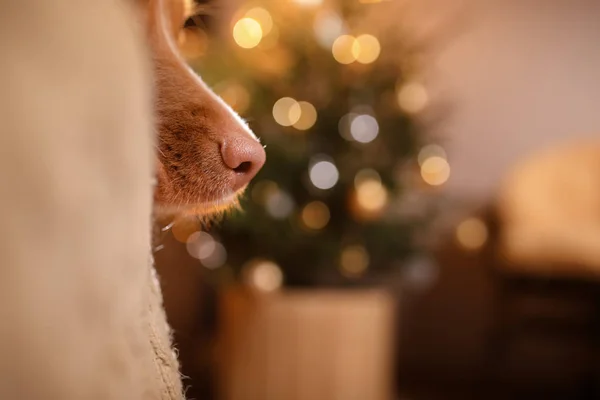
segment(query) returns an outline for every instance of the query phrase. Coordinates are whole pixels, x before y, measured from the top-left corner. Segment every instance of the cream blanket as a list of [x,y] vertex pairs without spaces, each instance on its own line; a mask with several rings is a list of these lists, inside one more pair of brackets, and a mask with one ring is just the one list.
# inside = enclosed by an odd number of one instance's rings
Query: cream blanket
[[124,4],[116,0],[85,1],[77,0],[0,0],[0,191],[0,399],[91,400],[178,399],[182,397],[177,362],[171,349],[167,325],[149,257],[153,162],[151,83],[142,44]]

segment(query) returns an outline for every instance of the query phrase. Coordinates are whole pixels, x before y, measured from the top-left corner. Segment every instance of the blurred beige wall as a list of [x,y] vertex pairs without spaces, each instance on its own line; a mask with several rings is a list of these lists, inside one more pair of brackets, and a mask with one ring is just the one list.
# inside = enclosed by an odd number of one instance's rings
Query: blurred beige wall
[[440,50],[429,83],[434,94],[453,105],[452,118],[442,127],[453,173],[446,187],[449,194],[480,200],[486,199],[493,194],[499,180],[514,161],[540,147],[569,138],[600,136],[600,2],[592,0],[456,0],[450,6],[446,0],[430,0],[423,4],[422,17],[424,22],[440,17],[455,18],[455,14],[448,12],[449,7],[460,7],[460,32]]

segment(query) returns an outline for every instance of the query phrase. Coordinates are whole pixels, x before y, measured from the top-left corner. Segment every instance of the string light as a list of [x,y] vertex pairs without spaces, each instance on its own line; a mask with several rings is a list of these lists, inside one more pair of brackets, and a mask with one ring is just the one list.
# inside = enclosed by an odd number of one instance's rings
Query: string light
[[379,56],[381,49],[380,44],[378,40],[374,35],[364,34],[357,37],[353,50],[355,52],[356,60],[360,63],[365,64],[369,64],[374,62]]
[[286,192],[280,189],[279,189],[269,195],[266,200],[265,207],[267,211],[273,218],[278,219],[284,219],[290,215],[294,208],[294,202],[291,196]]
[[189,255],[199,260],[206,268],[213,269],[220,267],[225,263],[227,254],[223,245],[215,240],[211,235],[205,232],[195,232],[187,239],[186,247]]
[[313,29],[318,43],[324,48],[331,48],[334,42],[344,31],[344,26],[342,18],[336,13],[329,10],[322,10],[316,14],[313,25]]
[[251,194],[252,200],[256,203],[261,205],[265,205],[268,198],[275,194],[279,189],[277,183],[269,180],[263,180],[254,184],[252,188]]
[[302,6],[317,6],[321,4],[322,2],[322,0],[292,0],[296,3]]
[[252,18],[244,17],[235,23],[233,30],[233,36],[236,43],[242,48],[249,49],[256,47],[260,42],[262,40],[263,34],[262,28],[259,22]]
[[302,110],[300,104],[294,99],[290,97],[285,97],[280,99],[274,104],[273,109],[273,117],[277,123],[283,126],[291,126],[297,123],[300,119]]
[[440,272],[439,267],[433,259],[428,256],[418,255],[403,263],[403,268],[401,268],[402,281],[411,289],[419,291],[427,290],[433,286],[439,278]]
[[248,108],[250,104],[250,95],[244,86],[235,82],[224,82],[219,84],[215,85],[214,90],[218,95],[238,113],[244,113]]
[[427,91],[423,85],[417,82],[409,82],[399,87],[397,91],[397,99],[399,107],[405,112],[412,114],[422,111],[427,105],[429,100],[429,96]]
[[355,187],[357,187],[361,184],[367,181],[373,181],[381,182],[381,178],[379,174],[376,170],[369,168],[365,168],[357,172],[354,179],[354,183]]
[[459,224],[456,229],[456,238],[459,244],[464,248],[468,250],[476,250],[482,247],[486,242],[488,238],[488,230],[486,224],[481,219],[475,218],[469,218]]
[[445,149],[440,146],[435,144],[431,144],[425,146],[420,149],[418,156],[418,162],[421,167],[426,160],[432,157],[439,157],[447,160],[447,155]]
[[307,130],[311,128],[316,122],[317,118],[317,112],[315,108],[311,103],[304,101],[299,101],[298,104],[300,108],[300,116],[297,121],[293,125],[293,127],[299,130]]
[[276,48],[278,43],[279,37],[279,30],[276,26],[272,26],[272,27],[268,35],[264,36],[261,42],[260,43],[260,47],[263,49],[272,49]]
[[324,159],[326,160],[317,161],[313,163],[309,170],[309,176],[311,181],[314,186],[320,189],[326,190],[332,188],[337,182],[339,178],[339,173],[337,168],[330,160]]
[[358,44],[356,40],[353,36],[349,35],[340,35],[334,42],[332,46],[332,52],[334,59],[338,62],[342,64],[350,64],[356,61],[359,50]]
[[314,201],[309,203],[303,208],[301,216],[303,222],[305,226],[313,230],[319,230],[325,227],[328,223],[330,219],[330,213],[329,209],[326,204],[320,201]]
[[340,270],[343,275],[350,277],[359,277],[367,270],[369,263],[369,256],[365,248],[359,245],[355,245],[344,248],[340,257]]
[[250,262],[244,266],[243,279],[248,286],[261,292],[272,292],[280,288],[283,283],[283,274],[279,266],[275,263],[271,261],[258,259]]
[[368,212],[376,212],[382,210],[387,203],[388,197],[387,189],[382,185],[380,181],[376,179],[369,178],[360,181],[356,186],[356,199],[359,206]]
[[381,49],[379,41],[374,35],[364,34],[357,37],[350,35],[341,35],[332,43],[332,53],[335,60],[342,64],[350,64],[356,61],[363,64],[368,64],[374,62],[379,56]]
[[358,115],[354,113],[350,113],[343,116],[340,120],[338,124],[338,129],[341,137],[348,141],[353,141],[354,139],[351,133],[351,124],[353,119]]
[[196,4],[194,0],[184,0],[183,4],[184,8],[184,14],[186,17],[187,18],[193,16],[195,7],[196,7]]
[[273,20],[271,14],[265,9],[261,7],[256,7],[247,11],[244,16],[252,19],[256,21],[260,24],[263,37],[268,35],[271,31],[273,27]]
[[422,164],[421,167],[421,175],[423,180],[428,184],[434,186],[438,186],[444,184],[448,179],[450,175],[450,167],[448,163],[444,158],[437,156],[427,158]]
[[364,114],[362,115],[356,115],[351,119],[350,126],[350,134],[355,141],[362,143],[368,143],[374,140],[377,136],[379,132],[379,126],[377,120],[373,116]]

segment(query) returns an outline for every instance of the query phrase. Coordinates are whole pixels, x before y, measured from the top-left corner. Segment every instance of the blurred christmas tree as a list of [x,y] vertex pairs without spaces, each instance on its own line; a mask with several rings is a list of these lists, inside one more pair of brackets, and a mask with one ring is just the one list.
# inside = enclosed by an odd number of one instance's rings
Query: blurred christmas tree
[[[386,276],[412,257],[423,252],[423,237],[433,216],[423,196],[448,179],[449,168],[441,147],[429,143],[417,118],[428,106],[428,95],[420,80],[420,52],[406,43],[410,41],[388,2],[350,0],[324,4],[315,0],[258,0],[241,7],[235,12],[220,41],[211,40],[205,55],[194,65],[206,82],[244,117],[266,146],[267,163],[249,188],[242,202],[243,212],[230,215],[210,232],[220,243],[203,246],[201,242],[212,240],[205,232],[188,238],[188,250],[209,268],[220,266],[227,256],[227,265],[239,271],[243,266],[263,269],[265,287],[278,284],[280,271],[288,285],[329,284],[369,282],[369,278]],[[182,38],[183,49],[193,56],[206,50],[205,42],[190,34]],[[405,212],[416,203],[421,212]]]

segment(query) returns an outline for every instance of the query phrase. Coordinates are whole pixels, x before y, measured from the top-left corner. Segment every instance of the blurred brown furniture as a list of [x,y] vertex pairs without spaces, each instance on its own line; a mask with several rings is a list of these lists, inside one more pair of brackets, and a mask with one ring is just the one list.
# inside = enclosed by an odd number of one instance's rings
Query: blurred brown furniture
[[[600,399],[600,281],[589,265],[559,261],[555,262],[512,259],[501,239],[505,225],[496,211],[492,209],[485,218],[490,229],[490,240],[485,250],[487,262],[494,285],[494,294],[491,312],[493,321],[487,343],[484,371],[487,385],[502,385],[514,399],[521,394],[526,395],[528,387],[567,386],[575,389],[571,398],[582,399]],[[520,365],[515,361],[523,358],[523,353],[530,357],[537,357],[536,368],[543,369],[529,375],[526,365]],[[536,376],[542,380],[534,382],[521,380],[518,376]],[[556,370],[570,373],[557,375]]]

